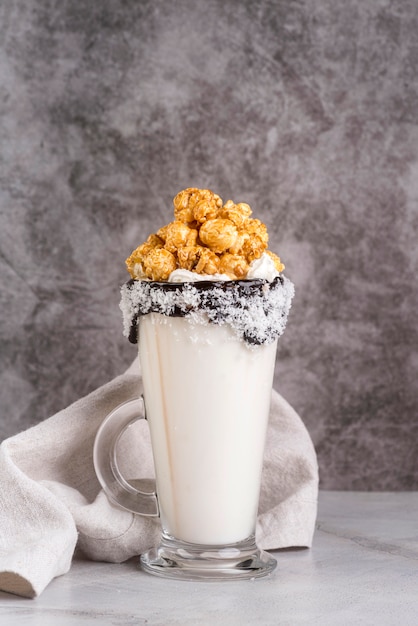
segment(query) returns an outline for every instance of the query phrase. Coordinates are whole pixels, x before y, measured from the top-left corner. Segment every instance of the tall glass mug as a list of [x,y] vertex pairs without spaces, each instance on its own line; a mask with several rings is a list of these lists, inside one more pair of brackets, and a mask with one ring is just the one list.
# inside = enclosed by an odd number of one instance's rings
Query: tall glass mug
[[[108,497],[115,503],[137,514],[160,517],[162,528],[161,543],[140,556],[142,569],[157,575],[191,580],[249,578],[264,576],[274,569],[277,561],[256,546],[255,533],[265,441],[269,412],[277,343],[277,337],[259,345],[238,333],[228,322],[221,324],[220,311],[215,321],[207,321],[207,311],[196,321],[183,315],[180,308],[170,307],[169,314],[152,311],[140,314],[133,324],[138,340],[144,391],[144,400],[134,400],[119,407],[105,419],[96,437],[94,456],[96,473]],[[120,472],[117,456],[117,441],[133,421],[144,418],[149,424],[156,479],[155,492],[145,493],[137,489],[138,480],[129,482]],[[203,284],[193,288],[204,289],[206,299],[213,285]],[[254,281],[258,290],[264,281]]]

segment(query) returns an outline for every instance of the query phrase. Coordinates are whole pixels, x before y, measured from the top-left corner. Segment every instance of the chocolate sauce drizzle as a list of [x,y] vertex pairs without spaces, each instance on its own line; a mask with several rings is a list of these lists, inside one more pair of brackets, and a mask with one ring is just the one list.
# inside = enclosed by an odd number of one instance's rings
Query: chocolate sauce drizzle
[[257,345],[271,342],[284,331],[294,292],[293,283],[280,274],[271,282],[264,279],[257,279],[225,281],[203,281],[180,283],[130,280],[121,289],[122,298],[120,307],[124,315],[125,334],[131,343],[137,343],[138,331],[138,321],[141,316],[153,312],[173,317],[184,317],[193,322],[202,323],[229,324],[238,336],[248,344]]

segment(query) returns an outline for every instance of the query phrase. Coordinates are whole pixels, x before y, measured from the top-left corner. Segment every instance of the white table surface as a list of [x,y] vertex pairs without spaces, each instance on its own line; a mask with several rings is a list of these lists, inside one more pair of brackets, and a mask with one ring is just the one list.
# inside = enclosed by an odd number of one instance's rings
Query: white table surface
[[303,624],[327,626],[366,625],[418,626],[418,493],[377,493],[321,492],[317,528],[312,549],[285,550],[274,552],[278,562],[277,569],[269,577],[253,581],[214,583],[198,583],[169,581],[138,571],[137,559],[118,565],[75,560],[69,573],[53,581],[38,599],[30,600],[0,592],[0,626],[84,626],[92,624],[107,626],[150,625],[191,625],[242,626],[248,624],[280,626]]

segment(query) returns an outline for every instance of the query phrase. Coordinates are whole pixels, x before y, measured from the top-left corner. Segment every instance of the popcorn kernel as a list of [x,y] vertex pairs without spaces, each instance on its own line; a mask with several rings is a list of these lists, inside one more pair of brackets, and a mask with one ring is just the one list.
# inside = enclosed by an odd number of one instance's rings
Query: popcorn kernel
[[234,223],[237,228],[241,228],[244,226],[246,219],[253,213],[249,205],[244,203],[235,204],[229,199],[222,209],[221,213],[221,217],[228,219]]
[[194,219],[198,222],[202,223],[209,219],[213,219],[218,217],[219,212],[219,208],[214,200],[207,199],[205,198],[197,202],[193,209],[193,213]]
[[164,281],[168,280],[170,273],[176,269],[177,265],[174,255],[164,248],[154,248],[145,258],[143,262],[143,267],[146,277],[155,281]]
[[224,253],[220,258],[220,264],[219,271],[223,274],[225,274],[232,279],[242,279],[246,276],[248,272],[249,266],[245,259],[240,255],[228,253]]
[[138,278],[141,271],[141,267],[145,259],[150,252],[155,249],[163,247],[163,242],[158,236],[153,234],[148,237],[147,241],[136,248],[126,260],[126,266],[132,278]]
[[248,263],[250,263],[255,260],[261,257],[267,247],[267,244],[259,234],[253,234],[247,239],[245,241],[242,248],[242,252]]
[[201,227],[199,231],[199,237],[202,242],[213,251],[217,253],[221,253],[233,246],[238,236],[238,232],[236,227],[230,220],[219,218],[206,221]]
[[219,257],[209,249],[202,246],[187,246],[178,250],[178,260],[180,268],[196,272],[200,274],[214,274],[218,272],[220,263]]
[[196,242],[198,234],[197,230],[190,227],[182,222],[175,221],[168,224],[165,228],[165,242],[164,246],[169,252],[174,253],[180,248],[186,246],[191,246],[196,245]]

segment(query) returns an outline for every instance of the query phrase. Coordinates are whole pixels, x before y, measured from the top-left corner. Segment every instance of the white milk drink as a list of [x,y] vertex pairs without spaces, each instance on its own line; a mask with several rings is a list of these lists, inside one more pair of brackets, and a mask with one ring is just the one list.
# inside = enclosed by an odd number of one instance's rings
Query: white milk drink
[[151,434],[161,520],[164,532],[182,541],[209,545],[234,543],[245,539],[254,533],[259,497],[259,491],[275,361],[277,339],[265,345],[249,346],[233,332],[228,324],[194,324],[183,317],[171,317],[157,313],[149,313],[139,319],[139,353],[143,378],[146,412]]

